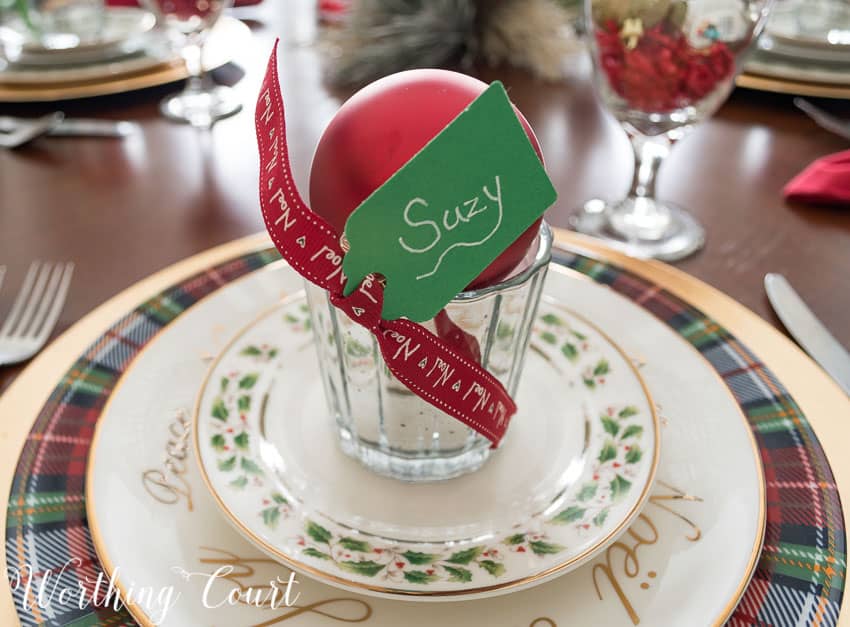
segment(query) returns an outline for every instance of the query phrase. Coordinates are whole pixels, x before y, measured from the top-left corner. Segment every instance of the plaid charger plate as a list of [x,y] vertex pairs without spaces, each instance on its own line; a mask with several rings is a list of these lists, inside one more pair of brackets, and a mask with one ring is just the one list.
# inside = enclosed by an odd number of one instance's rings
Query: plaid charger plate
[[[578,271],[628,297],[661,320],[701,352],[729,387],[750,423],[760,450],[766,478],[767,520],[763,552],[750,585],[728,624],[735,626],[836,625],[842,597],[846,570],[846,541],[841,507],[834,478],[820,444],[797,404],[769,370],[739,340],[695,308],[660,287],[621,268],[577,254],[559,252],[556,262]],[[44,572],[57,572],[74,557],[76,566],[62,570],[57,584],[63,588],[76,588],[78,582],[95,579],[101,569],[92,544],[85,513],[85,476],[87,459],[96,423],[116,384],[135,356],[156,334],[195,303],[234,280],[279,259],[278,252],[268,249],[238,257],[202,272],[152,298],[121,318],[90,346],[63,377],[40,412],[22,450],[9,499],[6,550],[9,576],[33,569],[33,590]],[[137,625],[125,610],[117,611],[101,607],[78,610],[70,605],[44,610],[25,596],[26,586],[17,585],[14,599],[22,625],[56,625]]]

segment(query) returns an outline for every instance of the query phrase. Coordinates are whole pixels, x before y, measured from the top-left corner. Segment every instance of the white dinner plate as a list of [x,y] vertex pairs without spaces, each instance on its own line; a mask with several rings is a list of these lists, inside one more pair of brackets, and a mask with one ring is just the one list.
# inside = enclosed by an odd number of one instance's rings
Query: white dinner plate
[[[147,36],[156,24],[156,17],[149,11],[131,7],[110,7],[105,9],[103,27],[97,39],[83,42],[73,47],[61,49],[46,47],[36,40],[21,36],[20,51],[8,60],[25,66],[36,66],[48,68],[105,62],[132,54],[143,49],[147,42]],[[22,26],[17,31],[26,32]],[[9,36],[8,30],[4,35]]]
[[[492,598],[425,605],[343,592],[300,574],[292,588],[301,609],[226,603],[226,595],[270,590],[270,580],[289,581],[289,569],[266,557],[232,528],[207,492],[191,449],[190,421],[194,400],[212,360],[244,324],[301,290],[301,278],[280,262],[234,282],[187,310],[147,345],[123,375],[99,421],[88,472],[87,511],[95,547],[105,567],[125,593],[134,616],[143,624],[186,625],[244,625],[279,622],[297,614],[299,624],[320,626],[344,620],[388,627],[444,625],[634,625],[673,626],[722,623],[732,612],[752,574],[761,546],[765,515],[764,480],[752,433],[734,398],[713,369],[696,350],[650,314],[608,289],[553,266],[547,280],[546,295],[602,328],[636,363],[660,410],[662,449],[657,482],[644,509],[621,537],[587,565],[534,588]],[[145,587],[160,591],[170,585],[179,596],[151,595],[138,602],[132,592]],[[302,360],[314,359],[311,346],[304,345]]]

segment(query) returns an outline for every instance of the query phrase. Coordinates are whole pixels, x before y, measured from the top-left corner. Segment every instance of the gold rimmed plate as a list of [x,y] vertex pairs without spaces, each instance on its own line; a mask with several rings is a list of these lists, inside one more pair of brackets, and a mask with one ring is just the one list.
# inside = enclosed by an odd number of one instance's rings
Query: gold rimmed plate
[[306,300],[300,295],[271,310],[239,334],[218,357],[202,387],[194,416],[196,450],[205,482],[224,513],[251,542],[286,565],[333,584],[371,594],[422,599],[465,598],[496,594],[540,583],[589,561],[631,522],[648,496],[657,465],[660,436],[654,405],[639,374],[624,352],[592,324],[548,298],[541,306],[518,399],[522,411],[513,420],[510,438],[482,470],[454,480],[423,485],[405,483],[376,476],[338,451],[334,424],[326,405],[317,363],[311,349],[312,334]]
[[[53,101],[107,95],[151,87],[185,79],[189,76],[185,64],[161,42],[153,38],[143,54],[137,54],[107,62],[51,69],[26,70],[22,69],[6,69],[0,72],[0,102],[28,102]],[[250,29],[245,24],[230,16],[222,16],[212,30],[205,48],[205,69],[210,70],[230,62],[234,52],[244,46],[251,37]]]
[[[122,591],[131,593],[143,586],[173,585],[180,596],[162,624],[256,624],[279,621],[296,611],[305,626],[356,620],[372,625],[492,624],[503,625],[558,624],[652,625],[721,624],[729,617],[752,574],[760,548],[764,520],[763,477],[749,427],[730,393],[705,360],[687,343],[651,315],[607,289],[552,268],[547,289],[548,304],[567,317],[576,311],[617,339],[653,392],[661,411],[663,449],[655,485],[643,510],[622,535],[590,563],[533,589],[481,601],[426,605],[394,602],[339,591],[303,575],[297,575],[300,610],[225,604],[210,610],[201,603],[210,575],[229,565],[235,572],[209,586],[208,600],[220,602],[235,585],[266,589],[270,579],[288,580],[290,570],[260,552],[229,524],[206,489],[191,454],[190,416],[195,395],[213,356],[256,312],[279,306],[280,290],[293,294],[301,289],[301,280],[285,266],[277,265],[231,284],[190,309],[165,329],[138,356],[119,383],[100,420],[91,453],[87,489],[87,510],[93,541],[104,568]],[[158,622],[163,609],[155,598],[128,607],[143,626]],[[544,351],[562,348],[538,337],[534,345]],[[311,357],[312,345],[298,346],[302,360]]]

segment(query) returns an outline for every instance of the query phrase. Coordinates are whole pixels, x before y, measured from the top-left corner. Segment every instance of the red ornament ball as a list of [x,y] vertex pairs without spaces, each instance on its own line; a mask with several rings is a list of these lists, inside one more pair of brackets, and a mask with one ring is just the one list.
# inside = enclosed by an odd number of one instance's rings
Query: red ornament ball
[[[312,210],[329,222],[341,234],[348,217],[372,192],[384,183],[456,117],[489,86],[483,82],[464,74],[438,69],[421,69],[402,72],[385,77],[363,88],[343,104],[323,134],[313,159],[310,180],[310,205]],[[522,260],[539,230],[539,219],[479,275],[468,287],[475,288],[494,283],[505,277]],[[513,107],[535,150],[542,161],[542,152],[532,129],[522,114]]]

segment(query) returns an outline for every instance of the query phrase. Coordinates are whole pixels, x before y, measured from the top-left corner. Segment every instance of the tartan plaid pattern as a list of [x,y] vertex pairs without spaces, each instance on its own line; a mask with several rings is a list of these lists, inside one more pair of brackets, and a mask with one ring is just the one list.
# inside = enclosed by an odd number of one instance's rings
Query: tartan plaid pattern
[[[835,625],[841,601],[846,569],[846,548],[841,507],[834,479],[820,445],[800,410],[769,370],[733,336],[696,310],[664,290],[617,267],[574,254],[559,254],[557,261],[607,285],[648,310],[697,348],[724,379],[748,418],[760,447],[767,483],[767,525],[764,549],[754,577],[728,625],[734,626]],[[50,589],[57,580],[60,588],[95,579],[101,568],[92,546],[85,517],[84,484],[86,460],[97,419],[116,382],[138,351],[160,330],[198,300],[231,281],[279,258],[274,250],[265,250],[226,262],[163,292],[117,322],[85,352],[66,374],[39,415],[25,445],[18,464],[7,511],[7,559],[11,578],[29,564],[33,569],[30,595],[21,584],[14,595],[22,625],[132,626],[136,624],[126,612],[107,609],[38,608],[35,597],[42,582]]]
[[732,627],[800,625],[829,626],[836,623],[842,598],[846,568],[846,540],[841,506],[835,481],[822,448],[800,409],[770,371],[740,341],[697,310],[654,284],[622,270],[581,256],[565,254],[560,256],[559,261],[628,297],[666,323],[700,351],[727,384],[750,422],[760,450],[766,479],[767,520],[764,548],[754,576],[729,623]]
[[39,414],[22,450],[9,498],[6,522],[7,534],[6,549],[9,577],[13,584],[13,595],[22,625],[72,625],[76,627],[136,625],[127,612],[101,608],[78,609],[76,602],[38,604],[38,594],[41,589],[45,599],[55,590],[78,589],[78,583],[84,583],[89,592],[101,569],[94,550],[86,521],[84,493],[86,464],[96,422],[118,379],[143,346],[163,328],[196,302],[234,280],[280,258],[276,251],[266,250],[226,262],[166,290],[141,305],[119,320],[91,345],[64,376]]

